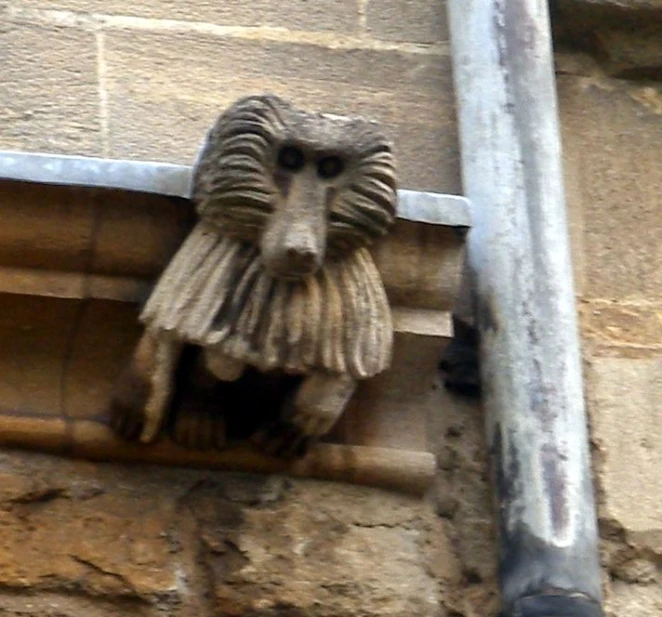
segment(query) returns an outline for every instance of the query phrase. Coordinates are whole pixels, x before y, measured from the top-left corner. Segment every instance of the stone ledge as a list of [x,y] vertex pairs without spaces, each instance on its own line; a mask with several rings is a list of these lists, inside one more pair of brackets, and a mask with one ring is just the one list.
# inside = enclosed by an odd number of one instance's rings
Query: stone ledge
[[42,416],[21,416],[3,415],[0,411],[0,443],[4,447],[16,447],[37,450],[97,461],[109,461],[197,468],[207,468],[230,471],[288,475],[296,477],[306,477],[372,486],[416,494],[423,494],[431,484],[436,468],[436,461],[433,454],[388,448],[324,443],[319,444],[303,458],[291,461],[269,457],[253,449],[249,445],[235,444],[223,450],[213,451],[192,450],[177,445],[165,439],[149,446],[128,443],[115,437],[102,420],[65,419]]
[[[135,302],[144,301],[152,284],[190,229],[194,218],[193,206],[188,199],[191,167],[179,165],[0,151],[0,213],[3,223],[0,233],[0,292],[64,298],[92,298]],[[471,222],[468,200],[460,196],[401,190],[401,212],[393,232],[383,241],[374,246],[373,253],[393,305],[426,310],[450,311],[458,288],[465,236]]]
[[96,460],[206,467],[230,470],[286,474],[370,485],[419,494],[430,486],[435,472],[435,457],[427,451],[426,417],[440,406],[436,389],[438,355],[453,333],[449,311],[459,283],[465,236],[471,221],[466,198],[401,190],[402,211],[393,233],[373,250],[391,300],[396,334],[391,369],[361,385],[334,431],[301,460],[289,462],[265,456],[241,443],[231,442],[226,450],[190,451],[164,440],[148,446],[126,443],[114,437],[108,428],[106,414],[114,380],[130,354],[140,330],[135,306],[148,296],[151,285],[188,232],[195,217],[192,203],[187,199],[191,169],[185,166],[17,153],[0,153],[0,315],[0,336],[5,344],[0,357],[0,444]]

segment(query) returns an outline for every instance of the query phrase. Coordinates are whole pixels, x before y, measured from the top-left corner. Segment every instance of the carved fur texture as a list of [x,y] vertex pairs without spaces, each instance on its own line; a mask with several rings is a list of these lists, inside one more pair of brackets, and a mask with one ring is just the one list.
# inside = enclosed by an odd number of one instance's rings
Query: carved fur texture
[[[394,161],[390,143],[375,122],[301,111],[272,94],[242,99],[221,115],[202,148],[194,174],[192,193],[201,220],[167,268],[141,316],[149,328],[174,333],[182,340],[218,350],[231,357],[264,370],[279,368],[303,374],[317,368],[365,379],[387,368],[393,341],[390,311],[380,276],[368,251],[364,247],[387,232],[395,217],[397,198]],[[317,257],[320,263],[297,269],[302,246]],[[294,158],[283,161],[284,154]]]
[[348,373],[357,379],[365,379],[382,371],[388,366],[392,344],[392,328],[390,311],[380,276],[367,249],[357,249],[342,260],[330,261],[315,274],[301,281],[291,281],[274,278],[265,271],[259,251],[254,245],[219,234],[205,222],[200,221],[167,269],[140,317],[152,331],[174,332],[182,340],[212,349],[264,371],[280,368],[288,372],[305,374],[318,368],[333,373]]
[[217,225],[221,232],[258,243],[270,216],[281,205],[289,189],[279,164],[279,156],[285,147],[293,147],[311,155],[317,162],[337,158],[343,163],[343,173],[334,178],[316,178],[328,223],[328,251],[330,255],[343,255],[353,248],[367,245],[387,232],[395,217],[397,201],[395,164],[391,144],[377,123],[360,118],[348,118],[300,110],[274,95],[248,97],[237,102],[224,113],[210,131],[199,157],[194,174],[192,195],[202,219]]
[[[367,247],[386,233],[394,221],[397,201],[395,166],[391,145],[376,122],[302,111],[272,94],[243,98],[223,113],[208,134],[195,167],[191,190],[200,220],[160,278],[141,315],[147,331],[113,403],[112,426],[125,437],[151,441],[164,429],[167,404],[173,397],[173,382],[164,375],[173,371],[183,345],[202,347],[205,370],[224,383],[239,379],[247,367],[304,376],[300,387],[283,404],[283,411],[276,426],[259,431],[268,452],[301,452],[307,442],[329,431],[354,391],[356,381],[382,372],[390,362],[393,335],[390,310],[382,281]],[[190,445],[217,443],[217,437],[197,433],[217,424],[217,416],[195,404],[200,421],[176,421],[175,438]],[[154,357],[142,358],[151,349]]]

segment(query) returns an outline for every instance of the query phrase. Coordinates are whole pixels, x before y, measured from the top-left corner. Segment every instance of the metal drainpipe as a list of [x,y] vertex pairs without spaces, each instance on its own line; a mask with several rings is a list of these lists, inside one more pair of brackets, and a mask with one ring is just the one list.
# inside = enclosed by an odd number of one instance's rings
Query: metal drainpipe
[[509,617],[597,617],[602,615],[597,535],[571,266],[567,234],[551,38],[547,4],[542,0],[448,0],[455,85],[460,131],[464,190],[474,207],[474,226],[468,238],[469,270],[475,292],[475,315],[480,341],[481,374],[489,445],[497,488],[500,539],[500,577],[503,613]]

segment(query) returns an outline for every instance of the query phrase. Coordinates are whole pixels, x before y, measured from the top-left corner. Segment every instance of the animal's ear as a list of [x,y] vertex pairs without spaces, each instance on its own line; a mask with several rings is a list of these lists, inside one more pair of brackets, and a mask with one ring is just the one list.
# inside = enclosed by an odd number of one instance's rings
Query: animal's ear
[[274,95],[260,95],[242,98],[221,114],[209,131],[198,154],[189,190],[190,197],[195,203],[199,216],[231,228],[235,234],[251,241],[261,224],[259,219],[271,211],[274,192],[272,177],[267,168],[273,146],[283,135],[291,106]]

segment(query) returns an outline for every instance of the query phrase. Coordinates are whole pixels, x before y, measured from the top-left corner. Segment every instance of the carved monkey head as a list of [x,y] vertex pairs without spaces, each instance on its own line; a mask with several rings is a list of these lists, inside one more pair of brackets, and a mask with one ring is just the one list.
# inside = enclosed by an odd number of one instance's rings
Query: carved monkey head
[[219,232],[253,243],[259,247],[264,265],[268,272],[278,278],[298,280],[315,273],[326,259],[337,259],[383,235],[394,221],[397,199],[395,165],[391,144],[377,123],[359,118],[349,118],[303,111],[272,95],[242,98],[221,115],[207,137],[194,172],[192,194],[201,217],[218,228]]

